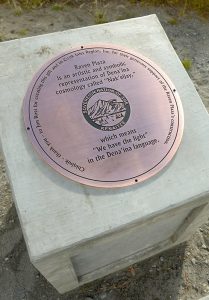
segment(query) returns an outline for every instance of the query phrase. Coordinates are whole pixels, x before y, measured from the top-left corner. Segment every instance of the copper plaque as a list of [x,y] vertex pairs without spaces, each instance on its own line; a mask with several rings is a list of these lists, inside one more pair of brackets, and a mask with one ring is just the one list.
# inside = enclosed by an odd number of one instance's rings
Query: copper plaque
[[117,46],[108,45],[95,45],[93,46],[85,46],[65,52],[54,58],[41,68],[32,81],[29,87],[24,100],[24,120],[29,139],[39,154],[50,166],[63,175],[80,183],[98,187],[121,187],[137,183],[149,178],[165,167],[175,154],[182,138],[184,121],[181,102],[175,87],[162,70],[151,61],[141,55]]

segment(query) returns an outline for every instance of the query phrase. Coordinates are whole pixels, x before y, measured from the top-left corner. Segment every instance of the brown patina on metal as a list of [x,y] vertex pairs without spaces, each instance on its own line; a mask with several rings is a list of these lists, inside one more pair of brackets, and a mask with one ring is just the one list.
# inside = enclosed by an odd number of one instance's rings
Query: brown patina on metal
[[44,161],[61,174],[80,183],[102,188],[122,187],[137,183],[145,180],[156,174],[170,162],[178,148],[182,137],[184,122],[182,105],[176,89],[165,73],[154,63],[140,54],[117,46],[109,45],[91,45],[77,48],[61,54],[51,60],[40,69],[33,79],[27,91],[24,101],[24,121],[28,136],[34,147]]

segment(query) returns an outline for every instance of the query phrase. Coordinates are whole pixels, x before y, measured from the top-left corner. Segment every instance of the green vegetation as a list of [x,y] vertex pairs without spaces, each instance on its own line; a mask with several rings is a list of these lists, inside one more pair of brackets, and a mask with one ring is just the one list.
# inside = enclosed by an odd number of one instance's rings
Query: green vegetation
[[[209,0],[126,0],[130,3],[134,5],[134,4],[139,3],[145,5],[154,5],[159,6],[164,5],[162,6],[179,7],[180,9],[180,15],[183,15],[188,12],[192,10],[198,12],[201,16],[208,17],[209,15]],[[0,4],[7,3],[14,7],[18,12],[18,9],[29,9],[34,8],[41,7],[47,4],[52,4],[52,10],[62,10],[65,5],[73,5],[78,2],[74,0],[17,0],[0,0]],[[101,12],[97,12],[97,17],[98,21],[105,22],[106,18],[102,14]],[[108,0],[101,0],[100,3],[104,3]],[[92,3],[96,3],[97,7],[97,0],[92,1]],[[85,0],[82,1],[85,2]]]
[[170,25],[177,25],[178,23],[178,19],[174,17],[173,17],[169,19],[168,22]]
[[105,11],[104,12],[103,5],[103,1],[101,0],[94,0],[93,5],[94,3],[94,8],[93,12],[94,16],[94,20],[95,24],[101,24],[106,23],[108,22]]
[[116,20],[119,21],[119,20],[123,20],[133,18],[136,16],[134,14],[129,12],[126,12],[118,16]]
[[137,2],[137,0],[127,0],[132,4],[136,4]]
[[12,2],[13,6],[16,1],[16,6],[18,6],[24,8],[34,8],[43,6],[43,5],[48,3],[49,2],[51,1],[43,0],[13,0],[9,0],[9,2]]
[[[76,1],[74,0],[0,0],[0,4],[6,3],[15,8],[15,9],[19,7],[23,9],[29,9],[41,7],[45,6],[48,4],[52,4],[52,8],[55,10],[60,10],[66,5],[72,5],[76,4]],[[84,1],[86,0],[82,0]]]
[[54,1],[48,0],[0,0],[0,4],[6,3],[9,4],[15,8],[15,11],[18,8],[25,8],[29,9],[30,8],[34,8],[39,7],[51,2],[55,2]]
[[104,12],[102,10],[96,9],[94,18],[95,24],[100,24],[107,23],[108,21],[106,17]]
[[5,40],[5,36],[4,35],[0,33],[0,42],[4,41]]
[[22,14],[22,8],[19,6],[15,8],[14,14],[17,16],[23,15]]
[[63,4],[55,3],[54,3],[52,7],[52,10],[56,11],[60,11],[64,9],[64,5]]
[[184,67],[187,71],[191,69],[192,65],[192,61],[189,59],[184,59],[183,58],[182,63]]
[[161,5],[172,6],[176,7],[177,6],[181,8],[181,15],[183,15],[187,12],[191,10],[198,12],[201,16],[208,17],[209,15],[209,0],[143,0],[142,3],[145,4],[149,4],[158,6]]
[[20,29],[22,30],[19,30],[18,34],[22,37],[24,37],[28,34],[28,30],[24,28]]

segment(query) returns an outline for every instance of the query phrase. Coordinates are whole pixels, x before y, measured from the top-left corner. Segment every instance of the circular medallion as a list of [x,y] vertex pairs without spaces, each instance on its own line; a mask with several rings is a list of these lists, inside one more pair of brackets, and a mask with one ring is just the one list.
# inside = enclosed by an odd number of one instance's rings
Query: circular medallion
[[82,104],[82,108],[83,114],[85,118],[88,122],[90,124],[96,128],[102,130],[110,131],[118,129],[126,124],[129,118],[130,114],[130,106],[126,98],[120,92],[110,88],[102,87],[104,88],[99,88],[95,89],[87,94]]
[[29,139],[39,154],[50,166],[63,175],[80,183],[98,187],[121,187],[143,181],[158,173],[172,159],[178,148],[182,137],[184,122],[182,105],[175,87],[162,70],[151,61],[140,54],[115,46],[94,45],[77,48],[61,54],[50,61],[40,69],[33,79],[29,87],[24,100],[24,120]]

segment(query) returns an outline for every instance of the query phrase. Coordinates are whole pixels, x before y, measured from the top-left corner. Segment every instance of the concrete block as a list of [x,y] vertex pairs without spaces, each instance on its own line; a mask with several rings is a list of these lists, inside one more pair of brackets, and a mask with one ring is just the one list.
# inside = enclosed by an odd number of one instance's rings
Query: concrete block
[[[0,44],[0,57],[1,61],[0,76],[1,99],[0,104],[0,137],[15,202],[31,261],[35,266],[59,292],[63,293],[81,285],[153,255],[188,239],[194,230],[206,220],[208,212],[209,190],[209,119],[205,108],[189,77],[176,54],[156,16],[151,15],[145,17],[76,29],[6,42]],[[174,159],[162,172],[142,184],[120,189],[94,189],[68,180],[55,172],[43,162],[39,158],[28,141],[23,125],[22,104],[27,87],[35,71],[51,57],[65,50],[85,44],[91,44],[95,42],[117,44],[141,53],[157,63],[169,76],[178,90],[182,101],[185,114],[185,129],[182,143]],[[47,48],[49,51],[40,51]]]

